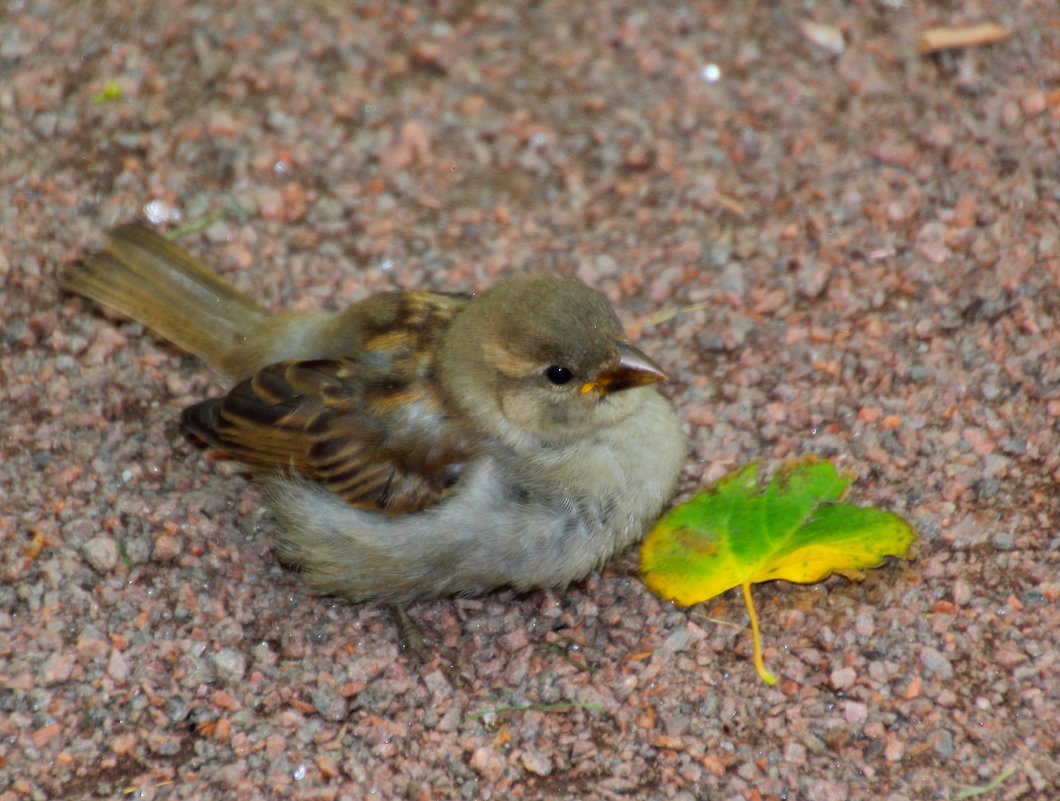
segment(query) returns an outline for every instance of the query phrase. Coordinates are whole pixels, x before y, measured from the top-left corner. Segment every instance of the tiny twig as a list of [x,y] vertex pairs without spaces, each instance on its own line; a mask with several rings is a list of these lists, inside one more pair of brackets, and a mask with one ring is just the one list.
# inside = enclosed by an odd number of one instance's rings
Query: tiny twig
[[1011,35],[1011,31],[1003,26],[993,23],[985,23],[978,25],[956,28],[934,28],[926,30],[921,36],[918,43],[918,49],[923,54],[935,53],[944,50],[962,48],[996,43],[1005,40]]
[[222,214],[213,213],[201,217],[171,229],[164,234],[169,240],[174,240],[185,235],[198,232],[208,227],[221,218]]
[[702,613],[693,611],[690,616],[696,619],[707,621],[719,626],[724,626],[738,629],[742,628],[740,625],[734,622],[709,616]]
[[203,230],[219,220],[246,214],[247,209],[238,208],[229,208],[209,213],[168,230],[164,234],[168,239],[173,240],[183,236]]
[[531,705],[520,705],[500,707],[473,713],[465,716],[464,721],[475,720],[490,714],[500,714],[508,712],[533,711],[550,711],[575,708],[596,711],[603,711],[604,707],[598,704],[565,702],[551,704]]
[[661,311],[649,317],[639,325],[643,327],[651,327],[659,325],[681,314],[689,313],[707,308],[712,304],[705,302],[700,302],[687,305],[668,308]]
[[116,545],[117,552],[120,559],[127,568],[131,568],[133,564],[131,557],[129,556],[126,544],[123,539],[118,539]]
[[591,675],[595,673],[596,669],[588,664],[574,659],[565,649],[555,644],[550,643],[541,646],[542,649],[556,654],[562,657],[573,666],[580,670],[587,672]]
[[997,788],[1002,783],[1014,774],[1016,770],[1015,765],[1010,765],[990,781],[983,785],[976,786],[962,791],[956,794],[955,801],[960,801],[987,793]]
[[[137,786],[133,785],[121,789],[121,793],[125,795],[131,795],[135,793],[143,792],[143,786]],[[174,784],[174,780],[157,781],[153,786],[156,787],[162,787],[168,785]]]

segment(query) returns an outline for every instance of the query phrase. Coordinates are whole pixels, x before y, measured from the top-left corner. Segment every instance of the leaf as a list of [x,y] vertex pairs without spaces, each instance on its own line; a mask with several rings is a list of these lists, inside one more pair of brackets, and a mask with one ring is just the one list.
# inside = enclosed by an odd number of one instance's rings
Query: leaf
[[112,79],[108,79],[104,84],[102,90],[89,98],[89,104],[96,105],[121,99],[123,92],[120,84],[116,81]]
[[904,519],[880,509],[842,504],[854,475],[837,471],[833,464],[810,457],[785,464],[760,492],[757,462],[733,471],[685,504],[677,507],[656,524],[641,546],[642,575],[651,590],[684,606],[710,599],[734,587],[743,586],[755,638],[756,664],[764,680],[772,679],[761,664],[756,620],[749,590],[750,584],[778,579],[811,584],[835,572],[857,579],[865,569],[879,566],[887,556],[905,556],[916,534]]

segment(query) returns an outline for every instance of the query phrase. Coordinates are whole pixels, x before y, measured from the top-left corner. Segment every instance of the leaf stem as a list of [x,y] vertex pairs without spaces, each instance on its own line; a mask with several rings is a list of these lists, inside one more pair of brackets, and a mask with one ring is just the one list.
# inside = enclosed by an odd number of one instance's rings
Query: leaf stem
[[776,684],[776,678],[765,668],[762,652],[758,621],[751,593],[751,581],[744,581],[741,585],[744,599],[749,615],[752,633],[754,661],[755,669],[762,681],[771,686]]

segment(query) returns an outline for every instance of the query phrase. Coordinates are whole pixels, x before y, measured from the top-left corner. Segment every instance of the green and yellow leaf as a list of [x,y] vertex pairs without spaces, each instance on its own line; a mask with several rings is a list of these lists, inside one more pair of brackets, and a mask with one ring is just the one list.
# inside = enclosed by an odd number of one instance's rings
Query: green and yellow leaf
[[[642,575],[651,590],[684,606],[704,601],[737,586],[743,586],[754,630],[758,627],[749,593],[750,584],[779,579],[808,584],[822,579],[835,572],[857,579],[862,570],[879,566],[887,556],[905,556],[916,537],[911,525],[896,515],[879,509],[842,504],[854,476],[838,472],[832,463],[806,458],[785,464],[764,488],[759,487],[757,464],[748,465],[729,474],[685,504],[678,506],[657,523],[642,544]],[[755,631],[756,663],[764,679],[771,680],[760,661],[760,645]]]

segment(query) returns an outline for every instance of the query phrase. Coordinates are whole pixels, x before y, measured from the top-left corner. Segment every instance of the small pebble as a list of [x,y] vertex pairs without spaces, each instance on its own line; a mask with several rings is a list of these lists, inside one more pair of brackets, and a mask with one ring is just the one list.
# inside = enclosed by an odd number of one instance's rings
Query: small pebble
[[326,719],[339,721],[345,718],[348,708],[348,704],[346,700],[335,692],[333,688],[327,687],[322,687],[312,694],[312,702],[317,712]]
[[1008,532],[1000,532],[992,537],[990,541],[994,548],[1003,551],[1011,550],[1014,546],[1014,538],[1012,534]]
[[209,660],[216,666],[223,677],[230,681],[237,681],[243,678],[246,670],[246,656],[240,652],[230,648],[223,648],[218,651],[209,655]]
[[41,665],[39,675],[41,683],[46,686],[66,681],[71,676],[76,660],[73,655],[64,652],[50,655]]
[[939,728],[932,732],[929,739],[934,749],[938,756],[944,759],[950,759],[955,752],[953,736],[949,730]]
[[112,570],[117,566],[119,559],[117,544],[112,538],[100,535],[91,539],[82,546],[82,553],[86,561],[96,570],[101,573],[106,573]]
[[535,751],[525,751],[522,756],[522,762],[523,766],[528,772],[542,777],[549,776],[552,772],[552,763],[547,757],[540,753]]
[[851,667],[846,667],[835,670],[831,673],[830,678],[832,685],[835,689],[844,689],[853,686],[857,677],[856,671]]
[[941,652],[936,649],[928,647],[925,647],[920,650],[920,659],[926,669],[932,672],[942,679],[947,680],[953,678],[953,668],[950,662]]
[[107,664],[107,672],[116,682],[125,682],[129,675],[130,669],[128,662],[122,652],[118,648],[113,648]]

